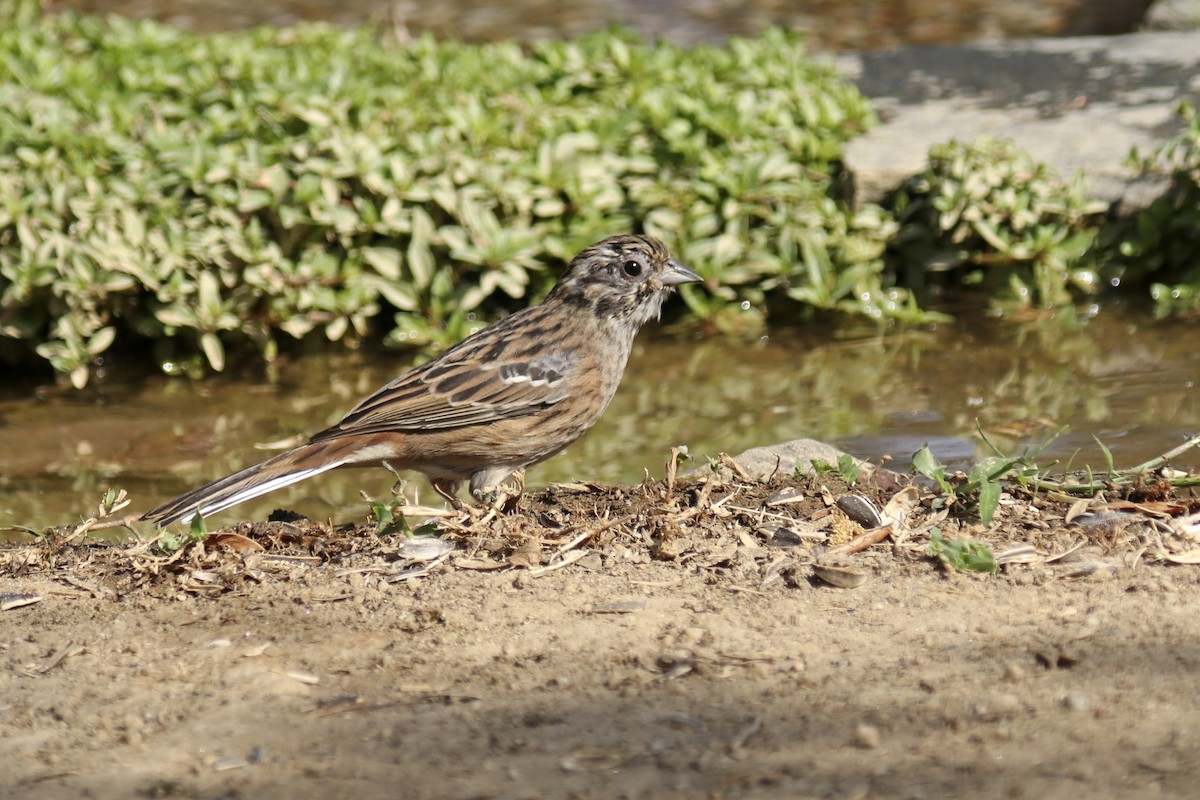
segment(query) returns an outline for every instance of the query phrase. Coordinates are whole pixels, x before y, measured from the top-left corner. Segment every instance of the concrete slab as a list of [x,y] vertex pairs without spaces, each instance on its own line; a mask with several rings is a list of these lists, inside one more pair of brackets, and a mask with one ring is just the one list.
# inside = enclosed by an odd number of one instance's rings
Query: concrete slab
[[844,56],[837,61],[839,71],[875,103],[882,120],[878,127],[850,143],[846,153],[848,167],[855,173],[860,200],[875,200],[924,168],[929,147],[950,140],[968,141],[987,135],[1011,138],[1038,160],[1048,163],[1064,175],[1083,174],[1091,195],[1129,210],[1145,204],[1164,189],[1161,179],[1139,179],[1125,163],[1133,147],[1148,153],[1180,128],[1174,110],[1180,100],[1200,101],[1200,31],[1186,31],[919,48]]

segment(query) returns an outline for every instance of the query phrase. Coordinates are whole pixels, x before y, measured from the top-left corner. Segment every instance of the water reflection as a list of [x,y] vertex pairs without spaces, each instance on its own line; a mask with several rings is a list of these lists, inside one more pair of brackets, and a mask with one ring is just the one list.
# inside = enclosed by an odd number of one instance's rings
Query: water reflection
[[[635,354],[621,391],[603,421],[581,442],[530,473],[531,486],[567,479],[637,483],[647,471],[659,477],[670,446],[685,443],[698,458],[804,436],[830,441],[864,458],[892,455],[902,465],[926,441],[943,460],[964,464],[987,451],[976,431],[977,422],[1006,451],[1032,447],[1062,424],[1072,429],[1049,446],[1042,458],[1103,465],[1093,434],[1111,448],[1118,466],[1135,465],[1177,445],[1185,435],[1200,429],[1200,356],[1187,323],[1157,322],[1108,312],[1072,329],[1054,321],[1023,325],[966,317],[935,330],[859,339],[830,329],[776,333],[766,342],[736,345],[725,341],[645,340]],[[308,357],[281,368],[275,381],[219,377],[201,382],[161,378],[105,388],[102,397],[51,390],[0,395],[0,526],[66,524],[85,516],[108,486],[126,488],[134,498],[133,510],[144,510],[192,486],[270,455],[262,444],[285,445],[336,421],[356,401],[408,365],[402,354]],[[382,497],[392,482],[383,470],[335,472],[247,504],[221,517],[263,516],[278,506],[337,520],[363,516],[359,489]],[[417,475],[410,488],[430,500],[431,491]],[[1191,453],[1178,463],[1197,467],[1200,459]]]
[[[877,49],[906,45],[1049,36],[1106,35],[1131,31],[1142,23],[1151,0],[920,0],[899,3],[870,0],[808,0],[800,3],[769,0],[652,0],[613,3],[549,2],[542,0],[443,0],[434,4],[406,0],[275,0],[270,3],[249,3],[226,0],[42,0],[50,10],[72,9],[93,14],[115,13],[134,18],[152,18],[194,31],[225,30],[271,25],[285,27],[306,21],[324,21],[339,25],[382,23],[401,36],[430,32],[438,36],[485,42],[511,38],[521,41],[569,37],[602,30],[614,24],[630,27],[649,39],[663,37],[682,44],[723,41],[732,35],[753,35],[769,24],[812,33],[811,47],[824,50]],[[1171,12],[1160,15],[1169,21]]]

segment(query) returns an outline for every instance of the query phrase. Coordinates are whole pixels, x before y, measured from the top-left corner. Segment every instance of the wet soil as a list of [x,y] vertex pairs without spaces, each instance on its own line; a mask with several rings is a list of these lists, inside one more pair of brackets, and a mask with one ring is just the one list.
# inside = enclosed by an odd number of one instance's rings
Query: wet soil
[[[438,538],[413,537],[366,522],[338,527],[293,516],[227,527],[172,551],[165,541],[96,543],[69,528],[0,551],[0,795],[15,797],[761,798],[1190,796],[1200,777],[1200,640],[1195,608],[1200,596],[1200,503],[1183,490],[1143,485],[1131,499],[1108,492],[1090,499],[1009,491],[986,529],[971,512],[944,514],[928,493],[883,473],[856,487],[829,476],[754,483],[712,476],[630,486],[560,485],[523,497],[513,508],[440,513]],[[1003,563],[996,573],[957,573],[929,553],[933,533],[985,542]],[[875,520],[862,498],[884,511]]]

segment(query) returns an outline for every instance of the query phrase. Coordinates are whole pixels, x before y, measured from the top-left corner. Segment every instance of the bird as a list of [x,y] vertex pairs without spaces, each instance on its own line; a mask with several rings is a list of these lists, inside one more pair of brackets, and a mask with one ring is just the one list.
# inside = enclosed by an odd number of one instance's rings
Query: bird
[[588,431],[605,412],[621,381],[637,333],[648,321],[659,318],[663,304],[677,286],[703,281],[700,275],[675,260],[661,241],[648,235],[630,234],[605,238],[579,252],[544,300],[486,326],[425,363],[400,375],[355,405],[339,422],[315,434],[305,443],[188,492],[140,516],[158,527],[214,514],[246,501],[337,468],[381,466],[424,473],[439,494],[458,506],[457,492],[465,480],[476,502],[492,496],[510,475],[523,482],[524,469],[554,456]]

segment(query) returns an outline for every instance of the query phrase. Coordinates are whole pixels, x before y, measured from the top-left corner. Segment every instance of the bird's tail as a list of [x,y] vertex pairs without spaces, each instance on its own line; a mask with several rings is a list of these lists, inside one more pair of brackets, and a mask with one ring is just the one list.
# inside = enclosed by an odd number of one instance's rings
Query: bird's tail
[[189,521],[197,514],[207,516],[243,502],[343,465],[344,459],[330,458],[309,443],[224,477],[186,493],[142,515],[141,520],[154,522],[159,528],[177,521]]

